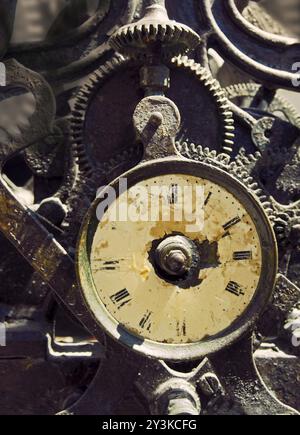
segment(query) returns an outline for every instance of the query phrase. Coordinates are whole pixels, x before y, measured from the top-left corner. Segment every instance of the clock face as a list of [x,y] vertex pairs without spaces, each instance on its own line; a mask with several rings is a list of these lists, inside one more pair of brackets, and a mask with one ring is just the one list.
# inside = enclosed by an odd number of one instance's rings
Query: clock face
[[241,201],[226,188],[211,180],[181,173],[154,176],[136,183],[126,191],[120,194],[111,205],[98,214],[99,220],[94,230],[89,250],[90,274],[94,293],[98,304],[102,306],[107,317],[134,336],[158,343],[181,345],[206,341],[222,333],[243,315],[255,296],[262,274],[262,252],[260,236],[254,221]]

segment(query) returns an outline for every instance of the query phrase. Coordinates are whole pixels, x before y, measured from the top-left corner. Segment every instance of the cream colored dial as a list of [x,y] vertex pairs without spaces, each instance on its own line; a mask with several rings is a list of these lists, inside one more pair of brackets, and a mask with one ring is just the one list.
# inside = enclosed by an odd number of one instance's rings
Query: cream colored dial
[[[92,242],[90,254],[90,261],[95,290],[99,303],[104,305],[108,316],[134,335],[159,343],[178,344],[194,343],[202,341],[221,333],[243,314],[253,298],[258,286],[262,269],[262,254],[258,232],[254,223],[244,207],[231,193],[212,181],[189,175],[173,174],[151,178],[139,183],[132,189],[119,195],[114,204],[103,213]],[[188,273],[179,277],[169,276],[155,264],[155,251],[159,243],[175,235],[183,237],[192,243],[196,253],[196,260],[193,264],[193,277]],[[124,211],[124,207],[130,210],[130,216],[122,220],[114,216],[116,210]],[[137,195],[137,188],[146,189],[148,195]],[[169,206],[170,215],[164,213],[163,204]],[[180,220],[178,210],[184,209]]]

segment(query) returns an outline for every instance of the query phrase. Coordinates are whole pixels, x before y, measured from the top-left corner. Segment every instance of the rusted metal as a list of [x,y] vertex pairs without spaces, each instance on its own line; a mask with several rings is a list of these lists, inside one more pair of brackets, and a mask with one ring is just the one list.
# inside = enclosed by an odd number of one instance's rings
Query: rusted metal
[[[1,287],[0,321],[9,322],[8,346],[0,350],[1,367],[12,358],[42,359],[63,369],[67,359],[74,368],[82,364],[89,374],[83,381],[75,378],[65,400],[50,407],[52,413],[105,415],[125,412],[127,396],[133,407],[143,413],[179,415],[220,414],[298,414],[274,397],[259,375],[253,356],[253,344],[271,342],[297,359],[298,349],[294,346],[300,293],[299,260],[299,113],[274,92],[280,87],[298,91],[299,74],[293,70],[295,61],[300,59],[299,41],[281,36],[284,30],[273,21],[262,23],[266,13],[257,19],[247,0],[237,1],[206,0],[202,2],[172,0],[118,1],[101,1],[91,17],[86,15],[61,38],[53,35],[62,28],[58,21],[44,42],[10,44],[16,2],[2,1],[0,8],[0,58],[6,70],[7,87],[0,87],[1,98],[10,98],[13,87],[33,95],[34,109],[15,136],[1,125],[0,165],[0,231],[10,245],[5,244],[6,253],[0,258],[1,274],[20,266],[20,275],[9,278],[22,289],[21,295],[8,297],[12,285]],[[97,225],[94,200],[98,189],[125,174],[130,186],[166,173],[180,173],[207,178],[230,191],[238,198],[256,224],[263,257],[260,282],[248,310],[225,331],[207,341],[169,346],[167,336],[163,344],[126,331],[126,325],[109,323],[106,309],[99,310],[99,296],[93,296],[93,279],[90,275],[90,242]],[[194,245],[184,246],[177,241],[169,250],[167,237],[154,246],[155,273],[168,284],[183,280],[187,290],[191,283],[186,277],[195,260],[193,256]],[[213,49],[241,71],[230,70],[230,77],[242,77],[245,83],[223,88],[206,68],[214,70],[209,49]],[[17,155],[23,173],[30,168],[30,182],[34,184],[29,200],[22,203],[15,165],[12,178],[9,164],[14,164]],[[78,92],[77,81],[90,72],[90,76]],[[280,400],[289,403],[289,395],[280,393]],[[233,282],[229,290],[237,296],[238,289]],[[141,275],[146,279],[150,272],[143,268]],[[219,262],[216,254],[212,262],[214,269]],[[200,249],[196,259],[198,264],[204,251]],[[24,266],[18,251],[31,268]],[[223,81],[221,68],[216,74]],[[48,375],[56,377],[59,369]],[[248,83],[250,78],[261,84]]]

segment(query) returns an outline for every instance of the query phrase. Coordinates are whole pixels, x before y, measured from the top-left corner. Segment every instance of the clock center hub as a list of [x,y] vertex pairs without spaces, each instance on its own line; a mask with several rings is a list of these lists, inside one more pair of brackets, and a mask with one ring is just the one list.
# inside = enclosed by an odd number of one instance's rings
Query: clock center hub
[[169,275],[179,277],[184,275],[188,272],[191,267],[193,258],[193,249],[192,242],[186,238],[182,236],[170,236],[161,242],[156,249],[155,258],[156,263],[159,268]]

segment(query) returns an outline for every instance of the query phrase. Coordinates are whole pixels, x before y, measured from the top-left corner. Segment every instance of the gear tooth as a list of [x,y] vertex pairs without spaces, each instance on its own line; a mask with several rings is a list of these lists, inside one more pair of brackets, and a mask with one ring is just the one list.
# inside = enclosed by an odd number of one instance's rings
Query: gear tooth
[[226,145],[230,147],[234,145],[234,141],[227,139],[224,140],[225,145],[226,147]]
[[231,139],[235,138],[235,134],[231,132],[225,132],[225,137],[229,139]]
[[158,32],[160,40],[161,41],[163,41],[166,36],[167,30],[164,26],[160,25],[159,28],[159,32]]
[[197,152],[197,148],[195,144],[193,143],[191,143],[190,148],[192,152],[196,153]]
[[232,125],[228,125],[228,124],[224,126],[225,130],[226,131],[231,132],[235,131],[235,127]]
[[267,201],[268,198],[264,195],[263,194],[260,198],[261,202],[263,202]]
[[269,216],[273,214],[273,209],[270,207],[266,207],[265,212],[268,214],[266,215],[270,215]]

